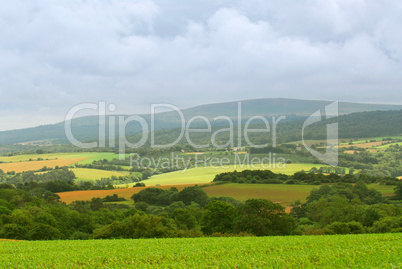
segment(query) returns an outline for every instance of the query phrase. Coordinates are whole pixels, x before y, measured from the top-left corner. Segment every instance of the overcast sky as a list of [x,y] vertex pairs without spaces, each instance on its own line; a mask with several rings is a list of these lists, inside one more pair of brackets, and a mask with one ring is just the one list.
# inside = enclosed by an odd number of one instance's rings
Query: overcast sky
[[380,0],[238,0],[190,0],[121,1],[117,0],[14,0],[0,2],[0,130],[20,128],[62,121],[70,108],[79,103],[104,101],[116,104],[118,113],[148,113],[150,103],[170,103],[183,108],[203,104],[247,99],[280,97],[302,99],[338,100],[361,102],[402,104],[402,0]]

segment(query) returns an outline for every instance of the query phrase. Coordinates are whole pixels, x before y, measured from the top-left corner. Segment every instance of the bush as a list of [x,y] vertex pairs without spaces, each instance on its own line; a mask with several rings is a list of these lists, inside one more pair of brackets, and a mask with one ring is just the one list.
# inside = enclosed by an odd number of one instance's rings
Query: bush
[[326,234],[350,234],[351,232],[351,231],[348,224],[336,221],[335,221],[325,227],[325,229],[324,229]]
[[136,203],[135,206],[136,209],[144,212],[147,212],[148,207],[149,209],[149,204],[145,202],[138,202],[140,203]]
[[347,223],[350,230],[350,233],[353,234],[359,234],[364,233],[364,228],[362,224],[359,222],[354,221]]
[[23,226],[16,224],[7,224],[3,226],[3,227],[0,231],[0,236],[1,238],[10,239],[24,240],[28,238],[27,237],[28,229],[24,226]]
[[72,240],[86,240],[91,239],[92,235],[90,234],[78,231],[77,231],[69,238]]
[[373,226],[369,231],[373,233],[381,233],[398,232],[402,232],[402,216],[399,216],[395,217],[387,217],[375,222]]
[[28,234],[28,239],[31,240],[52,240],[61,239],[62,236],[58,229],[48,225],[39,223],[36,223],[34,227]]

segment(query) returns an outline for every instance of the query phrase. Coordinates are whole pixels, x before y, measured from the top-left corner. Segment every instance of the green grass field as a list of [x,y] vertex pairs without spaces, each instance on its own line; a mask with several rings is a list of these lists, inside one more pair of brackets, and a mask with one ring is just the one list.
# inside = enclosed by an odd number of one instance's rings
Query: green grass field
[[186,170],[178,171],[156,175],[155,175],[143,182],[148,186],[163,185],[186,184],[195,184],[210,183],[214,179],[215,175],[225,172],[230,172],[235,170],[240,171],[248,169],[252,170],[263,169],[267,169],[271,170],[276,173],[291,174],[303,170],[307,171],[314,167],[326,166],[325,165],[305,164],[285,164],[280,166],[281,168],[274,167],[269,169],[266,164],[263,168],[261,165],[247,166],[240,167],[239,165],[229,165],[225,167],[199,167]]
[[[229,196],[241,201],[244,201],[248,199],[267,199],[279,203],[283,206],[288,206],[296,200],[305,201],[312,189],[321,187],[314,185],[299,185],[277,184],[245,184],[229,183],[227,184],[207,186],[202,189],[210,196]],[[372,184],[367,187],[376,189],[386,196],[393,195],[394,186]]]
[[395,144],[402,145],[402,143],[400,142],[394,142],[396,143],[392,143],[384,145],[373,147],[373,149],[386,149],[388,148],[392,145],[397,145]]
[[318,268],[402,268],[402,234],[398,234],[372,234],[350,235],[312,236],[265,237],[200,238],[158,239],[134,239],[71,241],[32,241],[0,242],[0,268],[7,268]]

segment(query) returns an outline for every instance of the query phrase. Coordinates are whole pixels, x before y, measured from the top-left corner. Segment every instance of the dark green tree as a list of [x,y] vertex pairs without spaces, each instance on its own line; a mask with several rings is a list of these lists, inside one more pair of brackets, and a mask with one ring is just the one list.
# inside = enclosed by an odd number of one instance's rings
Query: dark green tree
[[232,232],[233,228],[233,222],[235,218],[235,207],[228,203],[221,201],[217,200],[213,200],[208,203],[203,214],[201,221],[202,231],[206,234],[211,234],[217,232],[224,233],[228,233]]
[[263,199],[251,199],[246,201],[244,205],[240,206],[237,212],[234,228],[236,232],[245,232],[254,234],[258,236],[277,235],[288,235],[292,233],[296,225],[295,219],[289,215],[285,213],[285,209],[279,204]]

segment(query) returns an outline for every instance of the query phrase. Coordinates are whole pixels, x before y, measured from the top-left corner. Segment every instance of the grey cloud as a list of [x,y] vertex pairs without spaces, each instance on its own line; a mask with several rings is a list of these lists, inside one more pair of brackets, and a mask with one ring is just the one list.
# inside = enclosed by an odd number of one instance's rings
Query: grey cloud
[[52,1],[48,0],[16,1],[0,3],[0,110],[9,118],[0,125],[0,130],[28,124],[47,123],[63,119],[69,108],[80,102],[95,102],[102,100],[116,104],[120,113],[148,112],[149,102],[169,102],[182,107],[188,107],[205,103],[265,97],[281,97],[311,99],[335,99],[368,102],[402,103],[400,87],[402,80],[402,32],[401,4],[396,0],[379,1],[365,0],[343,1],[339,0],[271,1],[258,0],[218,1],[171,1],[167,0],[151,1]]

